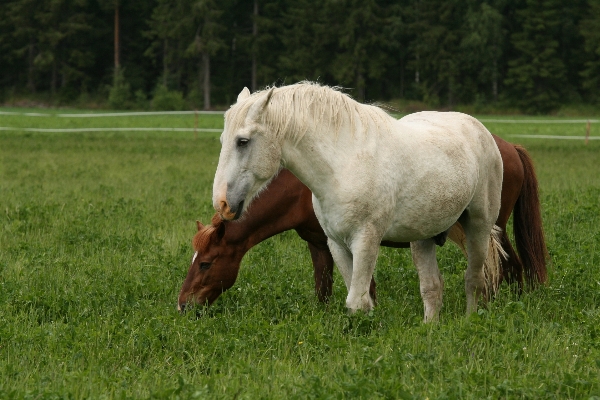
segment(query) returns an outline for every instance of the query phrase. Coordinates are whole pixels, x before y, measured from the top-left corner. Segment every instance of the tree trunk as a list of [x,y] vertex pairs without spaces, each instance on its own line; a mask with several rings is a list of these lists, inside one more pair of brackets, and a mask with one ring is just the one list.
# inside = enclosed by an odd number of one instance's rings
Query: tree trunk
[[208,110],[211,108],[210,97],[211,99],[210,88],[210,56],[207,52],[203,52],[202,55],[203,63],[204,81],[203,85],[204,103],[204,110]]
[[28,67],[27,86],[28,90],[32,93],[36,92],[34,77],[34,56],[35,48],[33,39],[31,37],[28,52]]
[[163,85],[166,89],[167,88],[168,80],[168,76],[169,72],[168,67],[168,39],[164,38],[163,49]]
[[497,64],[497,60],[495,59],[493,60],[492,71],[492,88],[493,100],[495,104],[497,102],[498,92],[498,77]]
[[236,92],[240,88],[234,87],[234,81],[235,83],[236,71],[236,40],[235,35],[232,40],[231,49],[230,69],[229,82],[228,86],[229,88],[228,92],[226,99],[227,104],[233,103],[233,98],[229,97]]
[[257,43],[258,25],[257,27],[258,7],[258,0],[254,0],[253,21],[253,37],[252,60],[251,83],[252,92],[256,92],[257,88]]
[[51,83],[51,96],[54,97],[56,93],[57,83],[57,64],[55,59],[52,64]]
[[68,75],[67,70],[64,63],[61,63],[62,67],[61,72],[61,83],[60,87],[63,88],[65,88],[68,82]]
[[[178,91],[182,91],[182,82],[183,66],[182,59],[181,57],[177,57],[177,71],[176,76],[177,80],[176,85]],[[181,53],[181,41],[179,44],[180,50],[180,55]]]
[[357,92],[357,100],[360,102],[364,102],[365,98],[365,85],[364,78],[360,70],[360,69],[357,68],[356,84]]
[[453,81],[452,77],[449,77],[448,80],[448,105],[449,109],[452,109],[453,103]]
[[116,84],[118,75],[120,71],[120,43],[119,39],[120,35],[119,30],[119,5],[117,1],[115,4],[114,27],[114,70],[115,68],[114,75],[114,80]]
[[416,60],[415,79],[415,83],[418,84],[419,84],[420,80],[419,63],[420,59],[418,51],[416,54]]
[[400,59],[400,98],[404,98],[405,83],[404,68],[404,59],[402,56]]

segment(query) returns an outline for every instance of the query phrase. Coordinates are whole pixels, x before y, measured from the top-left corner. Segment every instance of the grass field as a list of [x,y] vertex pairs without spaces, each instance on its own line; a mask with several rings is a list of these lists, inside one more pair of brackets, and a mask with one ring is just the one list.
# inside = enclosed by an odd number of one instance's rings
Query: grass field
[[[447,244],[437,252],[445,283],[444,305],[440,324],[425,326],[416,273],[407,250],[382,249],[376,272],[379,304],[372,316],[347,316],[344,305],[346,293],[338,273],[330,305],[320,304],[312,292],[312,268],[306,245],[291,231],[260,244],[245,257],[238,281],[200,319],[193,313],[177,314],[176,297],[188,267],[196,219],[208,222],[213,213],[211,202],[212,180],[220,148],[217,133],[123,132],[59,133],[0,131],[0,399],[73,398],[228,398],[311,398],[470,399],[491,398],[600,398],[600,141],[522,139],[511,134],[584,135],[585,124],[506,124],[489,122],[487,128],[508,140],[526,145],[535,162],[540,183],[544,222],[551,259],[548,287],[517,297],[504,285],[498,300],[466,319],[463,277],[466,262],[456,247]],[[194,127],[194,116],[71,118],[0,115],[0,127],[34,128],[127,127]],[[222,128],[222,115],[200,116],[198,127]],[[592,135],[600,136],[600,124],[592,125]]]

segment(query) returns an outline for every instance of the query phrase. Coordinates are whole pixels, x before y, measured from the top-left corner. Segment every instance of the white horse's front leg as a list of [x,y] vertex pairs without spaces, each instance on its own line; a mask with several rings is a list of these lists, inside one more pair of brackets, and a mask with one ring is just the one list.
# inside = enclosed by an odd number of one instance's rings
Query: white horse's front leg
[[328,237],[328,246],[331,252],[333,258],[343,278],[347,289],[349,292],[352,279],[353,260],[351,252],[344,246],[338,244],[334,241]]
[[362,237],[355,237],[352,246],[352,256],[353,264],[351,284],[347,298],[346,305],[351,313],[361,310],[367,312],[374,308],[375,302],[370,293],[370,286],[378,255],[381,239],[379,236],[365,235]]
[[443,280],[438,267],[436,257],[435,241],[431,239],[410,242],[412,258],[418,272],[420,284],[420,291],[424,306],[424,322],[432,322],[438,320],[440,311],[442,306],[443,290]]

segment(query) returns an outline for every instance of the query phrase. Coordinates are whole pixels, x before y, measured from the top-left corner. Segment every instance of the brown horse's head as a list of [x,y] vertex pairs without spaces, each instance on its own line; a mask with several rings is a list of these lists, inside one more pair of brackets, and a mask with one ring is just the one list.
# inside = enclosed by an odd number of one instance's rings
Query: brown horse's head
[[237,246],[227,244],[225,233],[227,222],[223,222],[217,213],[213,218],[210,226],[204,226],[197,220],[198,231],[194,237],[192,243],[195,251],[186,277],[179,294],[178,301],[178,310],[184,311],[187,303],[205,304],[210,305],[219,297],[221,293],[228,289],[235,283],[244,251],[240,251]]

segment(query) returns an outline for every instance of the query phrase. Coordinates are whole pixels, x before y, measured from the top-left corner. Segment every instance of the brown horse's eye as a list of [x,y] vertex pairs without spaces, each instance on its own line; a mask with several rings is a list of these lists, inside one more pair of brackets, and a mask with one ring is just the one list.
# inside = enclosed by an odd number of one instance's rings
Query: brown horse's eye
[[201,262],[199,265],[201,270],[207,270],[211,267],[211,263],[207,262]]

